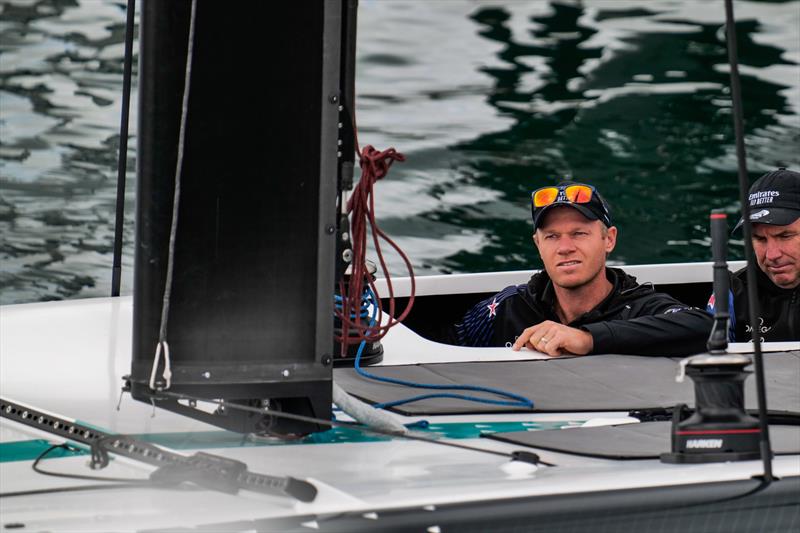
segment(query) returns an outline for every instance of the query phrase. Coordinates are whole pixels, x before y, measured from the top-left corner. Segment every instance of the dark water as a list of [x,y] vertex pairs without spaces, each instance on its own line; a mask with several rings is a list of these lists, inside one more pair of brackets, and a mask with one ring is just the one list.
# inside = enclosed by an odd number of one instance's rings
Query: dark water
[[[721,0],[589,1],[584,2],[427,0],[362,0],[359,15],[357,106],[360,142],[382,148],[393,146],[408,156],[377,188],[377,210],[382,228],[397,240],[421,274],[525,269],[539,266],[530,238],[529,191],[567,176],[595,184],[611,202],[621,238],[611,259],[620,263],[661,263],[709,259],[706,219],[711,208],[737,209],[736,164]],[[71,2],[4,0],[0,5],[0,231],[0,304],[109,294],[125,12],[125,2],[90,0]],[[800,167],[800,1],[736,2],[749,169],[753,178],[777,166]],[[133,197],[128,194],[123,292],[131,292]],[[741,257],[741,243],[732,242],[732,256]],[[135,145],[131,145],[129,169],[134,169]],[[129,172],[128,191],[133,192],[133,171]],[[389,261],[400,276],[400,260]]]

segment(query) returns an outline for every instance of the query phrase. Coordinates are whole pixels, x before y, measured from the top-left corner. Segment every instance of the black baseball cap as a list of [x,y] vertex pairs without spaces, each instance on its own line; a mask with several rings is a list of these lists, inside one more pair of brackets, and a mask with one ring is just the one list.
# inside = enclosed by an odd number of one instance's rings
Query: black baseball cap
[[[774,225],[788,225],[800,218],[800,173],[782,168],[769,172],[758,178],[749,189],[748,200],[750,212],[749,217],[751,223],[760,223]],[[733,230],[736,231],[744,223],[742,218]]]
[[[594,186],[583,183],[568,181],[563,181],[556,185],[544,187],[534,190],[531,196],[531,208],[534,230],[538,229],[542,222],[546,213],[551,209],[558,206],[566,206],[576,209],[589,220],[599,220],[608,227],[612,226],[609,206]],[[537,205],[537,194],[541,197],[546,197],[545,205]]]

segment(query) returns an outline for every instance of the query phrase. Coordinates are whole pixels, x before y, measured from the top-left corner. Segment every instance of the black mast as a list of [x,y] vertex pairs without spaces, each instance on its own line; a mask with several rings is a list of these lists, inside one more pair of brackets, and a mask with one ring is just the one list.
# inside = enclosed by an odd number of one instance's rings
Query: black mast
[[129,122],[129,116],[132,70],[132,56],[134,28],[135,0],[127,0],[127,9],[123,75],[123,88],[121,110],[120,139],[118,162],[116,201],[115,232],[113,250],[112,284],[111,297],[119,296],[121,281],[121,264],[124,217],[124,210]]
[[771,450],[767,417],[766,396],[760,334],[757,327],[759,314],[757,292],[757,266],[751,239],[752,234],[749,203],[747,199],[748,183],[744,137],[742,102],[738,66],[737,45],[732,0],[725,0],[727,46],[730,69],[731,89],[737,160],[740,201],[742,208],[744,244],[747,269],[749,315],[748,319],[752,327],[752,335],[760,431],[760,450],[764,468],[764,480],[768,483],[772,481]]
[[[302,2],[251,2],[244,13],[223,2],[147,2],[141,7],[136,235],[134,280],[133,349],[130,383],[133,398],[235,431],[286,434],[306,433],[319,428],[292,420],[260,416],[226,406],[237,404],[330,419],[337,189],[343,9],[341,0],[309,0]],[[213,414],[176,400],[184,395],[225,401]]]

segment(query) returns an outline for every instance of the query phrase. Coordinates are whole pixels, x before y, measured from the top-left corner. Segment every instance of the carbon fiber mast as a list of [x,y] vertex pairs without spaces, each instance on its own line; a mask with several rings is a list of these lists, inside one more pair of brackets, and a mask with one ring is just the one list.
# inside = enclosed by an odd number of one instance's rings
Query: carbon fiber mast
[[337,181],[339,177],[340,96],[342,89],[342,18],[346,11],[341,0],[311,0],[303,2],[251,2],[243,10],[222,2],[148,2],[142,5],[140,32],[140,98],[134,296],[133,358],[129,385],[133,398],[234,431],[276,434],[301,434],[320,429],[317,425],[218,406],[203,411],[194,400],[175,399],[181,394],[326,419],[331,417],[331,389]]
[[731,83],[731,93],[733,105],[733,116],[735,132],[740,202],[742,211],[744,244],[747,266],[749,321],[754,327],[752,336],[760,431],[760,452],[764,467],[763,480],[769,484],[772,480],[772,452],[769,439],[769,430],[767,418],[767,403],[763,359],[761,349],[761,340],[756,327],[759,314],[757,292],[757,265],[752,243],[752,228],[750,220],[750,208],[747,199],[748,184],[743,121],[743,110],[738,65],[738,57],[734,14],[732,0],[725,0],[726,26]]

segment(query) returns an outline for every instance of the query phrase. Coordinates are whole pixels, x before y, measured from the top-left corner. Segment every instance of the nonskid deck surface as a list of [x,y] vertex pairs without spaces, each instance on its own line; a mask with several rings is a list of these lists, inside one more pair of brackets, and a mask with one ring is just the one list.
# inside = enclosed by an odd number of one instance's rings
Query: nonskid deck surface
[[[199,526],[205,524],[284,517],[318,517],[328,513],[348,513],[407,508],[585,492],[743,480],[762,472],[759,461],[687,466],[666,465],[651,460],[624,462],[583,457],[527,448],[555,467],[537,466],[491,454],[421,442],[362,434],[350,429],[337,429],[289,442],[240,436],[158,409],[124,397],[117,411],[122,377],[130,371],[131,299],[119,298],[0,307],[0,371],[2,396],[89,424],[106,432],[130,434],[188,455],[200,450],[245,462],[251,471],[277,476],[290,476],[311,481],[320,492],[313,503],[307,504],[280,497],[241,491],[235,496],[207,490],[163,490],[133,487],[0,498],[2,524],[21,523],[34,530],[140,530]],[[507,454],[524,447],[479,437],[483,433],[533,431],[575,426],[638,422],[621,412],[530,413],[400,417],[406,424],[424,418],[431,424],[420,435]],[[32,471],[32,460],[54,439],[51,435],[1,419],[0,430],[0,493],[104,484],[46,476]],[[153,468],[122,458],[113,459],[110,466],[97,472],[88,469],[86,449],[43,461],[42,466],[52,471],[105,476],[146,478]],[[416,341],[424,361],[435,362],[436,345],[400,328],[385,339],[385,364],[408,364]],[[800,456],[777,457],[774,464],[776,476],[800,476]],[[481,360],[507,360],[508,349],[490,349],[481,353]],[[457,355],[451,350],[443,360],[465,360],[473,350]],[[510,360],[542,357],[532,352],[511,355]]]
[[[533,407],[512,407],[444,398],[433,398],[401,405],[394,409],[406,414],[421,415],[515,411],[560,412],[585,411],[639,411],[651,409],[669,409],[680,403],[694,405],[693,383],[688,379],[678,383],[675,378],[680,358],[631,356],[627,355],[598,355],[542,361],[518,361],[421,363],[417,365],[385,366],[368,370],[371,374],[386,378],[440,385],[469,384],[488,389],[505,389],[532,400]],[[771,353],[765,359],[765,369],[770,378],[770,393],[769,410],[778,412],[800,414],[800,351]],[[338,383],[352,394],[373,403],[397,402],[412,395],[407,388],[366,379],[351,369],[335,369],[334,376]],[[754,380],[749,380],[746,389],[746,408],[755,410],[757,406]],[[492,394],[474,393],[485,399],[498,398]]]

